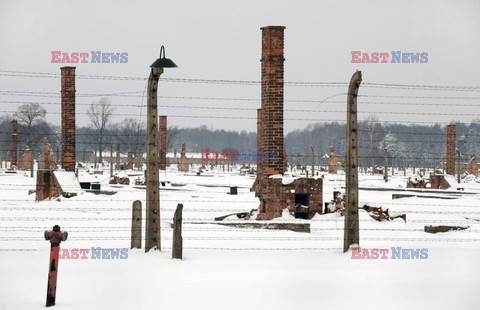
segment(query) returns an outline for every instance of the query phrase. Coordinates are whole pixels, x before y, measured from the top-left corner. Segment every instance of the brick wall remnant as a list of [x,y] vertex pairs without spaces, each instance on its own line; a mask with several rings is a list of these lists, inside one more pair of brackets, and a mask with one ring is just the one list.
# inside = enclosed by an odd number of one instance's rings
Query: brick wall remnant
[[435,175],[431,174],[430,176],[430,180],[431,188],[434,189],[447,189],[451,187],[450,185],[443,175]]
[[31,169],[31,162],[33,158],[33,155],[31,150],[27,147],[24,154],[22,156],[18,162],[18,170],[26,171]]
[[61,189],[55,177],[53,172],[57,169],[57,165],[55,161],[54,155],[51,149],[49,141],[46,137],[43,142],[43,153],[40,154],[38,158],[38,166],[36,184],[36,201],[40,201],[57,197],[61,196]]
[[75,105],[75,67],[61,67],[61,127],[62,149],[62,168],[66,171],[75,171],[76,162],[75,153],[76,138]]
[[476,158],[476,156],[472,155],[468,162],[467,161],[467,165],[466,169],[467,173],[471,174],[475,176],[478,176],[478,164]]
[[447,126],[447,135],[446,156],[446,174],[453,175],[455,175],[455,161],[456,151],[455,147],[456,135],[456,124],[452,124]]
[[189,170],[189,161],[186,155],[186,144],[184,143],[182,143],[182,148],[180,160],[180,171],[183,172],[188,172]]
[[341,166],[340,162],[340,158],[339,156],[335,154],[333,145],[330,148],[330,153],[328,165],[328,172],[331,174],[337,174],[339,167],[340,166]]

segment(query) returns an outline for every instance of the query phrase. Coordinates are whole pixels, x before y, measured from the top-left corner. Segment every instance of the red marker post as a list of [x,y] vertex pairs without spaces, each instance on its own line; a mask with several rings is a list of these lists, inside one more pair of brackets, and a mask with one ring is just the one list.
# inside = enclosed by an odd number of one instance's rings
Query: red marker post
[[55,300],[57,280],[59,253],[60,248],[59,245],[62,241],[66,241],[68,234],[67,232],[62,232],[59,226],[55,225],[52,231],[45,231],[44,233],[45,239],[50,241],[51,245],[50,259],[49,270],[47,291],[46,306],[49,307],[55,305]]

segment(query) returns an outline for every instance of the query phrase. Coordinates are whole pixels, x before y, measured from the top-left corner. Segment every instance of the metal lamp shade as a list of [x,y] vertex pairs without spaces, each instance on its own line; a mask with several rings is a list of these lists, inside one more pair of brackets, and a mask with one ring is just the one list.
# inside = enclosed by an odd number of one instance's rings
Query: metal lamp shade
[[[159,58],[149,67],[154,68],[170,68],[177,67],[177,66],[171,59],[165,58],[165,51],[164,46],[162,46],[160,52],[160,58]],[[163,58],[162,56],[163,53]]]

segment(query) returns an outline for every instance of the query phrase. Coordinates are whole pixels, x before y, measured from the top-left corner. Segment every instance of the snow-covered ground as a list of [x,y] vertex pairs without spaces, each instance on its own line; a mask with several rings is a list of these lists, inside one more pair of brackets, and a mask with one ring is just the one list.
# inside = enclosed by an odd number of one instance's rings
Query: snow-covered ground
[[[236,172],[208,172],[199,177],[195,173],[183,174],[171,168],[161,176],[161,181],[170,181],[161,191],[162,251],[130,250],[130,233],[132,202],[141,199],[145,211],[145,190],[140,186],[108,185],[108,168],[103,175],[80,172],[80,180],[101,182],[102,190],[118,192],[112,195],[81,194],[75,197],[35,203],[35,195],[27,193],[35,187],[35,179],[26,174],[0,174],[0,309],[41,309],[45,303],[50,242],[43,239],[43,231],[57,224],[69,233],[69,239],[61,245],[63,249],[128,248],[128,259],[90,259],[64,259],[60,261],[56,307],[60,309],[479,309],[480,265],[480,184],[473,179],[460,185],[466,189],[450,199],[412,197],[392,200],[393,191],[405,188],[406,178],[401,170],[386,183],[381,175],[360,175],[360,186],[369,190],[360,190],[360,204],[389,208],[390,214],[407,213],[407,223],[400,219],[388,222],[376,222],[364,210],[360,211],[360,247],[371,249],[427,249],[428,259],[392,259],[390,252],[387,259],[352,259],[352,253],[343,253],[343,218],[336,214],[318,215],[309,221],[294,218],[286,213],[276,222],[310,222],[312,233],[244,228],[233,228],[212,223],[215,217],[231,213],[247,211],[258,207],[258,200],[249,190],[255,176],[240,175]],[[183,218],[184,260],[171,260],[172,230],[170,226],[177,203],[184,204]],[[333,190],[341,190],[346,178],[340,175],[325,175],[323,201],[331,201]],[[443,225],[469,226],[466,230],[434,234],[424,233],[424,225]],[[229,186],[238,186],[238,195],[229,195]],[[244,220],[228,218],[228,222]]]

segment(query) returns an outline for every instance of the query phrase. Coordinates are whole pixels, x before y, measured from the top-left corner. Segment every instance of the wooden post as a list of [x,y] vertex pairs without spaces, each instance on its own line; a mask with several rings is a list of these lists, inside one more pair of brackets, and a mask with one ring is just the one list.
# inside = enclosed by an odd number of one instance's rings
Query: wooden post
[[110,176],[112,179],[113,175],[113,146],[114,145],[110,144]]
[[161,251],[160,216],[159,178],[158,129],[157,90],[159,77],[163,72],[163,68],[152,68],[149,78],[148,83],[147,112],[147,157],[146,184],[147,188],[146,193],[146,231],[145,252],[148,252],[151,248],[155,248]]
[[94,153],[94,169],[97,169],[97,155],[95,150]]
[[182,226],[182,216],[183,204],[178,204],[174,215],[173,222],[173,238],[172,255],[172,259],[182,259],[183,255],[183,249]]
[[138,171],[142,171],[143,169],[143,153],[141,148],[139,148],[137,152],[138,159],[137,162],[138,167]]
[[120,170],[120,145],[118,142],[116,145],[116,165],[115,169],[118,170]]
[[384,149],[384,178],[385,182],[388,182],[388,153],[387,149]]
[[391,166],[392,170],[392,178],[394,175],[394,170],[395,162],[395,158],[396,157],[392,156],[392,168]]
[[312,157],[311,165],[312,163],[312,177],[314,177],[314,164],[315,166],[314,149],[312,145],[311,149]]
[[142,231],[142,205],[141,201],[137,200],[133,202],[132,209],[132,215],[131,238],[131,249],[136,248],[141,249]]
[[344,252],[348,251],[351,245],[359,245],[359,226],[358,203],[358,147],[357,98],[358,91],[362,78],[361,71],[357,71],[352,77],[349,85],[347,101],[347,126],[346,135],[347,139],[346,148],[346,190],[344,234]]
[[459,150],[457,150],[457,181],[460,185],[461,179],[461,155]]

